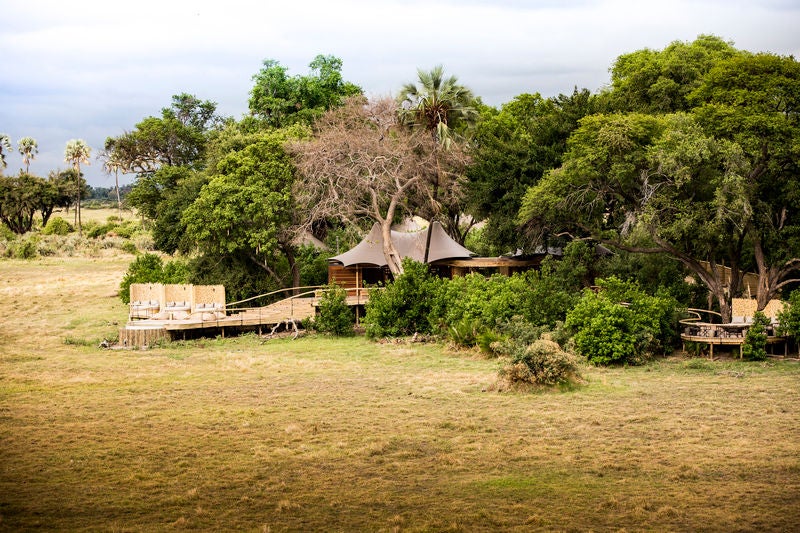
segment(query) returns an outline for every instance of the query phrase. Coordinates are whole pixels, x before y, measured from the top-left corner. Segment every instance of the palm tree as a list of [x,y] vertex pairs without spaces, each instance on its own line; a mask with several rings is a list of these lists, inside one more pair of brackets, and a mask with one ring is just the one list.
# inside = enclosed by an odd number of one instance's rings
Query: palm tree
[[100,153],[98,157],[103,163],[103,170],[108,174],[114,173],[115,177],[115,187],[118,205],[118,215],[121,219],[121,201],[120,196],[118,175],[121,170],[125,174],[128,170],[119,151],[115,149],[115,143],[116,139],[109,137],[106,141],[104,150]]
[[81,199],[82,193],[80,163],[90,164],[91,148],[81,139],[74,139],[67,142],[65,153],[65,161],[72,164],[76,172],[77,189],[76,217],[79,234],[82,237],[81,214]]
[[3,170],[7,167],[7,163],[5,159],[7,153],[11,151],[12,149],[10,141],[10,137],[4,133],[0,133],[0,175],[2,174]]
[[26,174],[28,174],[30,162],[34,159],[36,154],[38,154],[38,144],[36,140],[31,137],[22,137],[18,142],[18,149],[23,158],[23,162],[26,168]]
[[424,129],[432,135],[437,147],[435,157],[436,165],[431,174],[431,193],[433,211],[430,215],[433,220],[444,210],[446,215],[445,226],[447,232],[462,245],[469,227],[462,233],[460,219],[463,209],[458,198],[459,194],[452,195],[448,201],[441,197],[443,190],[454,189],[442,183],[445,173],[441,165],[441,150],[452,152],[453,132],[473,125],[479,116],[475,106],[477,101],[471,90],[460,84],[456,76],[445,77],[443,67],[439,64],[430,71],[418,70],[418,83],[409,83],[403,86],[398,101],[400,118],[406,124],[414,128]]
[[414,127],[420,127],[430,132],[443,147],[449,147],[451,140],[451,130],[462,125],[469,126],[477,120],[478,113],[474,106],[476,99],[470,90],[459,83],[456,76],[445,77],[442,65],[437,65],[430,72],[418,68],[418,83],[409,83],[403,86],[398,100],[401,118],[405,123]]

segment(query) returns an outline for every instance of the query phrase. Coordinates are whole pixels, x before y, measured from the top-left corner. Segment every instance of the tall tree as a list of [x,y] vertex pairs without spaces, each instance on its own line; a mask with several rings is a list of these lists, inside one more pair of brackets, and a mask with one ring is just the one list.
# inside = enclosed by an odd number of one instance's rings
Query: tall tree
[[284,127],[298,122],[310,124],[327,110],[340,106],[346,98],[361,94],[361,88],[352,83],[344,81],[341,74],[342,60],[332,55],[317,55],[309,66],[311,71],[308,75],[289,76],[287,67],[272,59],[264,60],[262,69],[253,77],[254,85],[250,92],[249,107],[251,114],[264,120],[272,127]]
[[[680,113],[668,115],[595,115],[584,119],[569,141],[569,148],[560,167],[547,173],[539,183],[529,189],[522,204],[520,221],[539,232],[565,231],[583,236],[587,235],[622,250],[643,253],[668,253],[695,274],[715,298],[725,321],[731,319],[731,298],[738,293],[741,282],[745,246],[754,223],[749,166],[738,144],[706,135],[694,116]],[[716,265],[731,267],[731,276],[725,275]]]
[[46,226],[53,212],[56,207],[67,208],[73,201],[76,194],[74,191],[76,184],[79,184],[79,192],[83,198],[89,197],[89,189],[85,179],[79,176],[76,178],[74,169],[66,169],[68,170],[51,171],[48,176],[45,194],[45,198],[40,206],[40,211],[42,218],[42,226]]
[[462,141],[464,135],[475,123],[479,117],[478,108],[480,102],[467,87],[459,83],[456,75],[445,76],[443,67],[439,65],[428,71],[418,69],[418,83],[405,83],[397,99],[401,122],[409,127],[427,132],[436,142],[433,165],[430,172],[432,201],[420,215],[433,219],[443,217],[444,228],[454,239],[463,244],[471,224],[461,227],[461,217],[465,211],[463,189],[449,189],[442,187],[443,175],[452,169],[443,169],[442,153],[453,148],[454,144]]
[[766,54],[739,54],[717,64],[689,98],[698,106],[694,112],[708,134],[735,144],[747,166],[739,201],[746,204],[748,216],[740,221],[749,225],[747,243],[751,250],[755,269],[759,276],[757,299],[760,310],[784,287],[797,281],[800,262],[800,145],[800,64],[795,58]]
[[[437,141],[425,131],[409,129],[400,124],[395,102],[390,99],[367,100],[353,97],[342,107],[327,112],[316,124],[317,133],[312,141],[295,144],[293,148],[301,175],[295,185],[295,196],[309,223],[331,217],[350,222],[367,219],[380,224],[386,261],[393,275],[403,274],[401,258],[391,238],[391,226],[403,208],[411,212],[433,201],[430,173],[437,163]],[[439,154],[443,169],[462,168],[465,158],[462,151],[456,148]],[[459,187],[461,172],[444,171],[441,176],[450,190]]]
[[44,183],[43,179],[20,172],[20,176],[0,176],[0,220],[12,231],[19,234],[24,234],[32,229],[34,215],[38,207]]
[[119,160],[128,171],[140,174],[151,174],[163,166],[184,166],[202,167],[204,159],[206,142],[210,128],[215,127],[223,121],[215,115],[216,103],[211,101],[201,101],[194,96],[184,93],[173,97],[172,107],[162,109],[161,117],[147,117],[136,125],[133,130],[106,142],[112,144]]
[[22,156],[25,167],[25,174],[29,173],[29,167],[31,160],[33,160],[38,152],[38,144],[36,140],[31,137],[26,136],[18,140],[18,148],[19,152]]
[[446,148],[451,143],[453,133],[473,124],[477,119],[476,99],[471,90],[458,82],[458,78],[453,75],[445,77],[443,65],[438,65],[429,71],[418,69],[418,83],[406,83],[402,88],[398,100],[401,118],[405,124],[423,129],[433,135],[436,140]]
[[4,133],[0,133],[0,175],[2,175],[3,171],[7,166],[6,158],[6,154],[12,150],[10,139],[8,135]]
[[467,170],[468,184],[468,202],[470,213],[477,219],[487,221],[487,228],[484,233],[494,255],[528,247],[515,221],[523,197],[528,187],[536,184],[546,171],[559,166],[569,137],[581,118],[595,111],[595,97],[586,89],[575,89],[571,94],[546,99],[537,93],[519,95],[496,112],[489,113],[478,124],[471,142],[473,149],[473,162]]
[[128,170],[125,164],[125,161],[120,151],[116,149],[116,138],[108,137],[105,142],[104,149],[98,154],[98,158],[102,163],[104,172],[108,174],[114,173],[115,179],[115,189],[118,207],[118,216],[121,216],[121,200],[119,186],[119,171],[126,173]]
[[[76,179],[80,180],[82,176],[80,168],[81,163],[90,164],[91,149],[83,139],[74,139],[68,142],[64,151],[65,161],[71,164],[76,172]],[[76,183],[76,223],[79,233],[82,237],[81,206],[81,183]]]
[[270,275],[279,286],[285,286],[287,280],[282,278],[279,266],[281,255],[286,259],[292,274],[291,284],[299,287],[299,271],[296,264],[291,231],[294,206],[291,194],[295,170],[290,157],[283,148],[287,137],[284,131],[253,135],[242,149],[230,152],[217,163],[215,173],[203,187],[194,201],[183,213],[182,220],[187,234],[205,256],[245,258]]
[[717,63],[740,53],[732,44],[712,35],[700,35],[692,42],[675,41],[662,50],[644,49],[618,56],[611,70],[611,91],[605,95],[613,111],[649,113],[667,113],[690,110],[693,106],[689,100],[690,93],[702,84],[705,76]]

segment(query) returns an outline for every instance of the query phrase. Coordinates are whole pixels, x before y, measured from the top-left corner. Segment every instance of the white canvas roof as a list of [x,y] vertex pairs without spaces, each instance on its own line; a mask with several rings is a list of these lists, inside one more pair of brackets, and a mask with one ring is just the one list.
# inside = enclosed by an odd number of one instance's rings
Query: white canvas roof
[[[419,262],[423,262],[425,258],[425,250],[429,230],[430,232],[430,245],[427,262],[431,263],[446,259],[465,259],[471,257],[475,254],[459,244],[449,236],[438,222],[433,222],[429,227],[421,231],[411,232],[392,231],[392,240],[402,258],[409,257]],[[358,245],[348,251],[329,259],[330,262],[340,264],[344,266],[360,265],[382,267],[387,265],[383,252],[383,240],[379,224],[375,223],[370,231]]]

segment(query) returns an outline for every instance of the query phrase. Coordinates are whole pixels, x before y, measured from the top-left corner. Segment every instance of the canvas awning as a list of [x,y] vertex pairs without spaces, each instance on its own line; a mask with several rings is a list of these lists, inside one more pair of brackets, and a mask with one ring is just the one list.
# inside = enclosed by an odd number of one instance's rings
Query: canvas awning
[[[425,262],[428,234],[430,231],[430,243],[427,258],[428,263],[449,259],[465,259],[471,257],[475,254],[459,244],[449,236],[438,222],[433,222],[428,228],[415,232],[404,232],[392,230],[392,240],[398,252],[402,258],[408,257],[419,262]],[[383,251],[383,240],[380,225],[376,222],[369,232],[360,243],[350,250],[329,259],[330,262],[344,266],[360,265],[382,267],[387,265]]]

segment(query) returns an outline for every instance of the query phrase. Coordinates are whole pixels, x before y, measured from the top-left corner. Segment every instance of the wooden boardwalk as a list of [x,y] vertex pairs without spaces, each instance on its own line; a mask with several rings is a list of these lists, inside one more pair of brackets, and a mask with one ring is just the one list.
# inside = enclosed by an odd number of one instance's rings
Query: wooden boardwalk
[[[220,309],[196,310],[190,314],[178,313],[173,318],[150,318],[137,320],[131,319],[119,333],[119,346],[131,348],[152,345],[157,342],[184,337],[189,331],[212,332],[217,331],[224,337],[226,329],[253,329],[262,332],[262,328],[272,328],[281,324],[299,324],[302,320],[315,316],[322,291],[312,291],[284,299],[266,306],[236,309]],[[349,289],[346,300],[349,306],[355,307],[358,321],[358,308],[368,302],[368,291],[365,289]]]
[[254,328],[271,327],[283,323],[297,323],[315,315],[318,299],[314,297],[302,297],[298,298],[288,298],[266,306],[233,311],[195,311],[185,318],[131,320],[120,332],[119,346],[133,347],[150,345],[160,340],[176,338],[183,332],[201,330],[218,330],[224,336],[225,328]]

